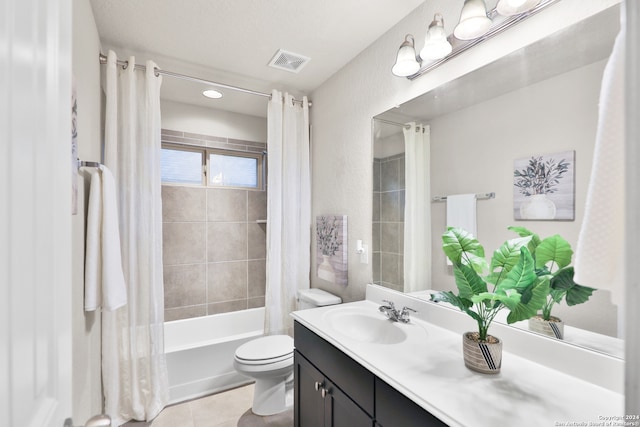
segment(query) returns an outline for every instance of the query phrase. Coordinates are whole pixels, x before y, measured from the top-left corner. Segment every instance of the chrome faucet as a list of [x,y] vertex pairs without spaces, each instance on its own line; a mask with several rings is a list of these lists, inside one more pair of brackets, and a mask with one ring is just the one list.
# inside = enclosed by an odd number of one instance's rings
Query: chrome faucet
[[379,307],[379,311],[385,314],[387,318],[393,321],[397,321],[403,323],[407,323],[410,321],[409,312],[416,312],[416,310],[405,306],[401,311],[397,310],[393,302],[388,300],[384,300],[382,301],[388,305],[383,305]]

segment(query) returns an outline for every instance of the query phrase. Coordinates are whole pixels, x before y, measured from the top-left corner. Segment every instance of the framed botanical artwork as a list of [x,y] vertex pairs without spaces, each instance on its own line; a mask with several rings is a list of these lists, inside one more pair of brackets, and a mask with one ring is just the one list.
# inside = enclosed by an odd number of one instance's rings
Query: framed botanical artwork
[[539,155],[515,160],[513,176],[514,182],[514,220],[549,220],[570,221],[575,219],[575,151],[566,151],[553,154]]
[[71,107],[72,105],[71,118],[71,171],[72,195],[71,199],[72,205],[71,207],[72,215],[76,215],[78,211],[78,144],[77,139],[78,135],[77,130],[77,92],[75,82],[75,76],[72,82]]
[[316,260],[316,269],[317,277],[332,283],[347,286],[347,215],[322,215],[317,217],[316,222],[316,239],[317,243]]

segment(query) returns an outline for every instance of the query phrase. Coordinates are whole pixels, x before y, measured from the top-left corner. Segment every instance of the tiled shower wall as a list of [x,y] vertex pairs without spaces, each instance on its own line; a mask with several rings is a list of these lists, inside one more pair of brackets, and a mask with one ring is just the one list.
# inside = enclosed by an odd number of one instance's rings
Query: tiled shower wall
[[405,194],[405,157],[403,153],[380,159],[374,159],[373,172],[374,176],[373,207],[373,252],[372,263],[374,283],[396,290],[403,291],[404,287],[403,255],[404,243],[404,216]]
[[[256,222],[266,219],[266,191],[218,188],[178,185],[162,185],[163,220],[163,241],[165,321],[187,318],[264,306],[266,257],[266,224]],[[185,143],[209,147],[239,149],[249,151],[264,151],[267,144],[172,131],[162,129],[162,142]]]

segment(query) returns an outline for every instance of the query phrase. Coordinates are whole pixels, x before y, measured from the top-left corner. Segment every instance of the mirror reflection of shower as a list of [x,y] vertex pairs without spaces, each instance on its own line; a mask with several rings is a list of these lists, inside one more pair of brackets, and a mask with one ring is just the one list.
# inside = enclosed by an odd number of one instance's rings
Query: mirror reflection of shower
[[373,220],[372,224],[373,242],[372,260],[373,276],[373,283],[400,291],[404,291],[404,216],[405,194],[405,148],[402,124],[374,119],[373,124],[374,140],[373,179]]

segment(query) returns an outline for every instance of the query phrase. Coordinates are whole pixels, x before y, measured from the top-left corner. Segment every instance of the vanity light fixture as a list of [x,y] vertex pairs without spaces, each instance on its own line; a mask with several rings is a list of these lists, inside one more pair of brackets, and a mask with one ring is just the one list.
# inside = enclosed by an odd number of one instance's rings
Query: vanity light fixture
[[207,89],[209,90],[204,90],[202,93],[205,97],[213,99],[219,99],[223,97],[223,95],[220,91],[212,89]]
[[454,28],[454,36],[461,40],[471,40],[482,36],[489,30],[492,24],[492,20],[487,15],[486,6],[484,0],[465,0],[458,25]]
[[540,2],[540,0],[500,0],[496,7],[497,12],[501,15],[506,16],[511,16],[523,13],[528,11],[532,9],[537,6]]
[[420,52],[420,56],[416,56],[414,36],[407,34],[397,53],[396,61],[392,68],[392,74],[413,80],[465,51],[482,42],[489,39],[533,15],[556,3],[561,0],[499,0],[495,8],[487,12],[485,0],[464,0],[459,22],[454,29],[453,34],[447,37],[444,28],[444,19],[440,13],[436,13],[426,33],[424,46]]
[[402,77],[406,77],[415,74],[420,68],[420,64],[417,59],[414,44],[414,38],[411,34],[406,35],[405,40],[401,45],[398,51],[395,64],[392,68],[392,73],[397,76]]
[[447,36],[444,29],[444,23],[442,15],[440,13],[436,13],[433,20],[430,25],[425,37],[425,43],[420,53],[421,60],[435,60],[444,58],[452,52],[452,44],[447,40]]

